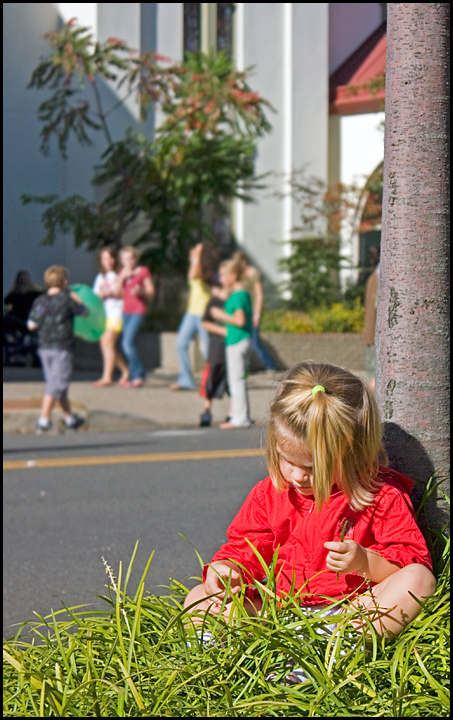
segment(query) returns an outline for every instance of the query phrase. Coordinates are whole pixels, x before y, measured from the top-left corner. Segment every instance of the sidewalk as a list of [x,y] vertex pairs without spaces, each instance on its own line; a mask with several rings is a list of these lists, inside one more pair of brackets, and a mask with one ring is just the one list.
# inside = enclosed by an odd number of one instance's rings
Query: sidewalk
[[[197,390],[173,392],[167,387],[176,380],[176,375],[157,369],[148,374],[145,385],[139,389],[125,389],[116,385],[106,388],[94,388],[92,384],[99,374],[87,371],[75,371],[68,395],[75,412],[87,419],[87,430],[103,431],[118,430],[199,427],[200,414],[203,410],[203,401]],[[41,369],[13,368],[4,368],[3,397],[3,433],[34,433],[44,389]],[[265,418],[277,381],[263,373],[255,373],[248,380],[251,415],[254,422],[259,422]],[[229,397],[213,401],[213,426],[225,421],[229,408]],[[61,410],[57,407],[52,414],[56,429],[62,416]],[[200,377],[195,375],[198,385]]]

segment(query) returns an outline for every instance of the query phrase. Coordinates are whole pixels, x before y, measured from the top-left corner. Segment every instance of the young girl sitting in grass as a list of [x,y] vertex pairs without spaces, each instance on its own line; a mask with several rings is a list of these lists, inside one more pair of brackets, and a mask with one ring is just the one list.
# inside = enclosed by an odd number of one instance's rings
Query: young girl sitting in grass
[[278,548],[278,557],[275,572],[279,596],[299,591],[299,602],[309,610],[327,608],[329,601],[350,597],[355,605],[368,609],[377,633],[398,635],[422,608],[415,598],[424,599],[434,593],[436,584],[426,543],[416,521],[410,497],[413,482],[403,475],[384,466],[387,460],[382,441],[382,428],[375,396],[366,382],[345,369],[327,364],[304,362],[294,367],[283,377],[271,406],[266,448],[269,476],[254,487],[228,529],[228,540],[203,569],[203,583],[191,590],[184,605],[196,613],[208,611],[217,615],[221,610],[227,618],[233,606],[231,599],[221,608],[229,579],[231,595],[238,592],[247,583],[247,607],[256,614],[261,608],[261,599],[253,587],[254,580],[263,580],[263,569],[254,547],[269,566]]

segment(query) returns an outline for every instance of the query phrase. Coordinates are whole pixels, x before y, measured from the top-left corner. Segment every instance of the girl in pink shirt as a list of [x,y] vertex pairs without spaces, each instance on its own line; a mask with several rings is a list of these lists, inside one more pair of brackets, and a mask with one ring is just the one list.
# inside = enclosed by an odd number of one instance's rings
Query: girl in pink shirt
[[[261,608],[260,596],[253,589],[254,580],[262,581],[264,573],[254,547],[269,566],[278,548],[278,557],[275,572],[278,593],[281,597],[295,592],[301,605],[328,611],[330,602],[352,596],[356,605],[370,611],[370,618],[379,633],[397,635],[422,609],[414,597],[423,599],[434,593],[436,584],[426,543],[417,525],[409,495],[413,484],[408,478],[383,466],[388,462],[382,441],[382,426],[374,393],[363,379],[342,368],[308,361],[295,366],[283,378],[271,405],[266,448],[269,476],[254,487],[227,532],[228,540],[203,570],[203,583],[190,591],[186,599],[186,608],[198,602],[193,611],[219,613],[225,594],[225,583],[230,580],[230,593],[235,595],[246,583],[249,609],[256,614]],[[227,600],[222,613],[228,618],[233,603]]]
[[147,311],[147,300],[153,296],[155,292],[150,272],[146,267],[138,265],[138,250],[132,246],[124,246],[120,252],[120,259],[122,266],[118,280],[118,290],[123,299],[123,325],[122,348],[129,365],[129,380],[120,382],[123,386],[137,388],[142,386],[144,382],[145,371],[136,347],[136,337]]

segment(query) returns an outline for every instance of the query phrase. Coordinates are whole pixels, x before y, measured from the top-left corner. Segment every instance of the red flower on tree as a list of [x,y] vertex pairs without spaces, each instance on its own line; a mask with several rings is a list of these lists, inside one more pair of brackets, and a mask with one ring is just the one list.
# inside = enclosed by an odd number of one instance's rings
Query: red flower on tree
[[108,38],[107,42],[114,46],[123,47],[125,46],[125,42],[115,37],[112,37]]
[[154,59],[158,62],[172,62],[172,59],[162,55],[153,52],[151,53],[150,53]]

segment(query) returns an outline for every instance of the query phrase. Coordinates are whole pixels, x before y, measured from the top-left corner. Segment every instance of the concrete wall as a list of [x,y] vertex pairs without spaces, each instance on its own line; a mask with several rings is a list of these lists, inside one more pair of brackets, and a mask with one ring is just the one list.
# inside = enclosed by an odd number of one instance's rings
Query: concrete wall
[[[53,4],[29,3],[3,3],[4,32],[3,119],[4,174],[3,191],[3,237],[4,249],[3,282],[6,293],[18,269],[28,269],[36,283],[42,283],[43,270],[54,262],[67,264],[68,257],[66,244],[60,240],[54,248],[40,248],[39,243],[43,235],[43,229],[40,223],[41,208],[34,206],[23,207],[20,200],[22,194],[45,194],[55,192],[63,185],[64,179],[63,163],[54,157],[44,159],[39,150],[40,126],[37,119],[37,107],[43,99],[38,92],[26,89],[32,71],[41,55],[46,52],[46,42],[40,36],[47,31],[58,28],[59,16]],[[20,27],[20,34],[13,31]]]
[[[308,334],[276,333],[263,333],[260,337],[276,361],[278,369],[282,370],[294,364],[308,359],[340,365],[356,371],[365,372],[365,342],[362,334],[342,333]],[[176,349],[176,333],[141,333],[138,337],[137,346],[144,365],[148,371],[158,367],[171,373],[178,372],[178,361]],[[102,361],[98,344],[86,342],[76,339],[75,366],[79,369],[95,369],[101,371]],[[204,362],[199,351],[198,344],[195,339],[190,346],[191,365],[195,372],[201,372],[204,366]],[[258,360],[252,356],[251,367],[253,372],[261,369]]]
[[[67,161],[62,160],[53,141],[49,155],[44,157],[39,149],[41,125],[37,118],[38,105],[51,94],[26,88],[39,59],[49,54],[48,42],[41,36],[75,16],[81,24],[94,28],[95,36],[104,41],[109,36],[121,37],[132,47],[157,50],[156,5],[166,6],[162,12],[168,12],[168,6],[182,4],[119,3],[3,3],[4,32],[4,128],[3,132],[4,150],[3,240],[4,246],[3,282],[6,293],[13,280],[16,272],[21,269],[29,270],[35,283],[42,284],[44,271],[50,264],[61,264],[69,268],[71,281],[91,284],[97,269],[96,256],[83,249],[74,249],[71,236],[59,237],[53,247],[40,246],[45,233],[41,220],[43,207],[35,204],[23,206],[20,199],[22,194],[37,195],[55,194],[62,199],[72,194],[79,194],[89,199],[99,192],[91,187],[92,170],[104,148],[104,141],[101,134],[94,134],[92,147],[84,147],[74,142],[69,144]],[[114,138],[122,137],[126,126],[137,126],[138,110],[136,103],[132,100],[112,116],[111,130]],[[106,107],[116,104],[118,98],[112,86],[106,83],[101,88],[101,95]],[[165,44],[165,35],[173,37],[174,26],[166,18],[159,42]],[[151,137],[154,124],[153,114],[140,130]],[[88,87],[85,92],[91,102]]]

